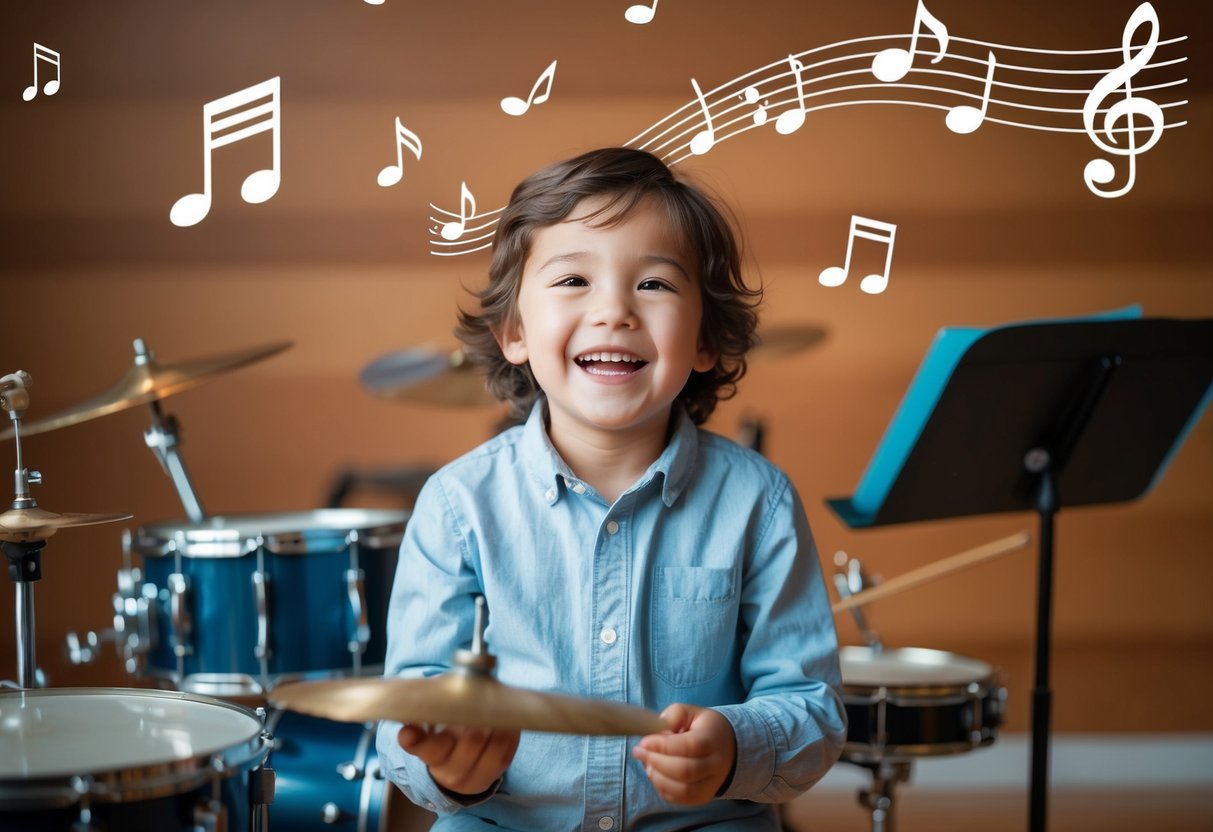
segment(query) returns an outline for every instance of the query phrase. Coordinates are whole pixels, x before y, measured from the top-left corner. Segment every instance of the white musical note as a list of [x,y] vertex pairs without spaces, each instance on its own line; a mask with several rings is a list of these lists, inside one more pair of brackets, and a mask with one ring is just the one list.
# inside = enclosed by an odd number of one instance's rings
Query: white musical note
[[443,239],[450,241],[458,240],[463,233],[468,220],[475,216],[476,210],[476,203],[474,197],[468,188],[465,182],[461,182],[461,189],[459,221],[449,221],[442,226],[440,234]]
[[[501,100],[500,105],[502,110],[506,113],[513,116],[520,116],[526,113],[532,104],[541,104],[548,100],[551,93],[557,62],[555,59],[539,76],[525,101],[515,96],[510,96]],[[544,88],[541,93],[536,93],[542,84]]]
[[382,5],[386,0],[364,0],[365,3],[372,5]]
[[44,61],[53,66],[55,70],[55,78],[45,82],[42,90],[45,95],[50,96],[55,94],[60,88],[61,57],[60,53],[35,42],[33,46],[33,83],[24,90],[22,96],[23,100],[28,102],[37,96],[38,88],[38,67],[39,61]]
[[842,285],[848,279],[850,268],[855,238],[865,239],[887,244],[887,249],[883,273],[866,275],[860,282],[860,289],[869,294],[879,294],[887,288],[897,225],[880,221],[852,215],[849,230],[845,260],[842,267],[832,266],[825,269],[819,274],[819,283],[824,286],[835,287]]
[[378,175],[377,182],[381,187],[388,187],[396,184],[403,179],[403,150],[406,146],[415,156],[419,161],[422,155],[422,144],[420,138],[414,133],[403,125],[399,117],[396,117],[395,122],[396,139],[397,163],[383,168]]
[[791,70],[794,76],[797,90],[798,104],[796,109],[786,110],[777,117],[775,128],[778,133],[785,135],[793,133],[803,125],[805,120],[805,104],[803,84],[801,73],[804,68],[803,64],[793,56],[789,55],[788,59]]
[[968,134],[977,130],[983,122],[987,112],[996,64],[994,52],[989,50],[987,75],[980,109],[969,105],[959,105],[950,109],[945,118],[946,126],[955,133],[962,134]]
[[760,126],[766,123],[768,117],[767,108],[769,102],[759,103],[760,94],[756,87],[750,86],[743,90],[742,97],[745,102],[751,104],[758,104],[752,116],[752,121],[756,126]]
[[643,25],[651,22],[654,18],[657,5],[660,0],[652,0],[651,5],[647,4],[635,4],[630,6],[625,12],[625,19],[634,24]]
[[939,43],[939,51],[930,63],[938,63],[947,51],[949,37],[947,27],[930,13],[921,0],[918,1],[909,51],[896,47],[883,50],[874,57],[872,64],[872,71],[875,77],[884,82],[891,82],[899,80],[907,74],[912,64],[916,52],[920,26],[925,25],[937,39]]
[[[272,167],[252,172],[241,185],[241,197],[250,204],[259,204],[274,196],[280,186],[280,77],[276,77],[207,103],[203,107],[204,132],[203,191],[181,197],[170,210],[170,220],[174,225],[185,227],[195,225],[209,213],[212,199],[212,150],[269,130],[272,137]],[[250,106],[267,97],[270,101]]]
[[[1127,23],[1122,36],[1122,52],[1126,63],[1108,73],[1094,87],[1084,103],[1083,120],[1087,134],[1096,145],[1110,154],[1129,157],[1126,183],[1119,189],[1103,191],[1096,186],[1110,184],[1115,178],[1115,168],[1109,160],[1100,158],[1089,161],[1084,169],[1084,181],[1093,193],[1104,198],[1119,197],[1130,191],[1135,182],[1136,156],[1149,150],[1161,137],[1165,124],[1165,117],[1160,107],[1153,101],[1132,94],[1131,78],[1148,64],[1158,44],[1159,21],[1153,6],[1147,2],[1137,7]],[[1102,130],[1109,140],[1104,142],[1095,126],[1095,119],[1105,98],[1119,91],[1124,87],[1124,99],[1108,107],[1103,117]],[[1133,119],[1134,115],[1145,116],[1151,124],[1149,137],[1141,147],[1136,146],[1136,126]],[[1140,47],[1136,57],[1131,54],[1134,34],[1144,24],[1151,26],[1147,42]],[[1121,118],[1127,118],[1127,148],[1117,145],[1113,127]]]
[[696,155],[702,155],[708,152],[715,144],[715,134],[710,111],[700,88],[695,79],[691,77],[691,83],[698,99],[705,119],[705,127],[693,136],[689,146],[690,151]]

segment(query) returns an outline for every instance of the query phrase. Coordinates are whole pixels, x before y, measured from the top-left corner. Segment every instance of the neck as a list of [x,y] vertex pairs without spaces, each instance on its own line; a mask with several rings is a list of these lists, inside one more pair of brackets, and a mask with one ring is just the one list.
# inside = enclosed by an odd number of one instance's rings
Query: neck
[[610,503],[614,503],[622,493],[635,483],[664,450],[669,438],[669,420],[656,420],[651,425],[619,430],[605,430],[562,419],[559,414],[552,413],[549,418],[548,433],[554,447],[578,478],[590,485]]

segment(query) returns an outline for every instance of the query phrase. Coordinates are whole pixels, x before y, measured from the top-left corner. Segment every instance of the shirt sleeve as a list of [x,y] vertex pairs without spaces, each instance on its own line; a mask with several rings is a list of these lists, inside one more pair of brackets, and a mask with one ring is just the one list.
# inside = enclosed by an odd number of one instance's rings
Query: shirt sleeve
[[733,775],[721,797],[774,803],[790,800],[817,782],[840,757],[846,734],[846,714],[838,690],[841,683],[836,633],[817,552],[801,501],[785,476],[772,492],[757,543],[747,560],[743,581],[741,674],[748,693],[746,702],[716,708],[731,722],[737,741],[737,756]]
[[[388,610],[385,676],[415,677],[436,675],[448,669],[454,649],[472,642],[475,596],[482,591],[472,564],[474,540],[454,510],[438,476],[431,477],[418,496],[403,537]],[[438,814],[452,813],[487,799],[496,791],[496,786],[466,802],[435,784],[424,762],[402,750],[396,738],[403,724],[384,720],[378,727],[376,746],[385,775],[400,787],[414,803]]]

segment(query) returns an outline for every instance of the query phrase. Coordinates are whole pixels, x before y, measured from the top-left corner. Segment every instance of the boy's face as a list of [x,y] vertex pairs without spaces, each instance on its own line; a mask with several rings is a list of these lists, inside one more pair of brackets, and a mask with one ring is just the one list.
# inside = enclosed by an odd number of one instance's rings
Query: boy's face
[[535,232],[519,286],[515,320],[497,335],[505,357],[515,365],[527,362],[548,399],[553,430],[565,428],[619,431],[666,429],[671,405],[693,370],[708,371],[717,357],[701,347],[702,302],[696,264],[681,237],[656,201],[645,200],[614,225],[594,226],[582,220],[603,202],[588,198],[564,221]]

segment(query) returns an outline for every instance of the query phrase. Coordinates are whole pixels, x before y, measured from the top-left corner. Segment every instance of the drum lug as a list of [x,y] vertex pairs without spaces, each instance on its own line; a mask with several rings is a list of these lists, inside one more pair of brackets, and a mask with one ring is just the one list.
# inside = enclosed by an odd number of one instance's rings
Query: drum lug
[[365,590],[365,572],[361,569],[352,568],[345,571],[346,588],[353,624],[353,638],[348,639],[348,648],[351,654],[357,658],[361,656],[366,651],[370,638],[370,631]]
[[173,643],[172,647],[174,655],[181,658],[192,654],[191,638],[192,634],[192,622],[188,607],[188,587],[186,576],[180,572],[175,572],[168,575],[169,604],[173,630]]
[[353,761],[342,763],[337,765],[336,770],[339,775],[345,780],[351,782],[359,778],[363,775],[363,769]]
[[321,820],[324,824],[329,825],[336,824],[354,817],[352,814],[345,812],[335,803],[330,801],[325,803],[321,809]]
[[263,662],[269,659],[272,655],[268,597],[270,578],[266,572],[258,570],[252,573],[252,579],[257,625],[257,639],[254,649],[254,654],[257,659]]

